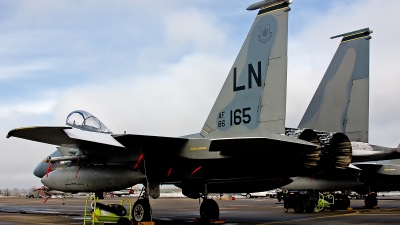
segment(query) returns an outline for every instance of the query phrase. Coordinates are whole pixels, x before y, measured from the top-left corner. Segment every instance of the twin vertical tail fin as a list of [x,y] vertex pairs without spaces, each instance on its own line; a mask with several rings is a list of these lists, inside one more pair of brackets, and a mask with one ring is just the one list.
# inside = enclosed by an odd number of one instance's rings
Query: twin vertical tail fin
[[349,137],[350,141],[368,142],[369,103],[369,41],[372,37],[368,36],[373,32],[368,28],[359,30],[335,36],[331,38],[343,37],[341,42],[329,66],[310,103],[298,127],[301,128],[309,128],[315,130],[333,132],[340,132],[344,133]]
[[264,137],[271,133],[284,133],[285,116],[286,112],[287,60],[288,20],[289,5],[292,0],[264,0],[248,7],[248,10],[252,10],[259,9],[258,14],[236,59],[220,92],[208,117],[201,131],[202,136],[208,138],[249,137]]

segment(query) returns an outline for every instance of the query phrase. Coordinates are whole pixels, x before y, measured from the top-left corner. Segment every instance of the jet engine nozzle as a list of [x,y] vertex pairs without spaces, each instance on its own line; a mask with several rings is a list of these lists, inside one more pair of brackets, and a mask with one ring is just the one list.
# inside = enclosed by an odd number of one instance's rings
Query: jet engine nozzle
[[[306,141],[310,142],[316,145],[321,146],[321,145],[318,134],[314,131],[310,129],[309,129],[308,129],[286,128],[285,133],[286,136],[294,137],[295,138]],[[317,167],[321,158],[322,150],[321,152],[321,147],[316,147],[318,148],[303,150],[301,153],[301,162],[303,163],[304,167],[308,169]]]
[[334,169],[338,169],[342,170],[347,168],[351,162],[352,158],[352,147],[351,142],[345,134],[332,132],[333,133],[318,132],[323,148],[321,160],[321,166],[322,168],[330,170]]

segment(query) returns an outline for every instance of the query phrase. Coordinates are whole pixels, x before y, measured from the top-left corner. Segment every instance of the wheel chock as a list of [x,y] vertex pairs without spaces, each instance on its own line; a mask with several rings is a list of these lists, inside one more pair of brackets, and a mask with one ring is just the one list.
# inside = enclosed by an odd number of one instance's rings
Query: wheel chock
[[354,209],[352,207],[348,207],[348,208],[346,209],[350,211]]
[[152,222],[138,222],[137,225],[155,225],[155,222],[151,221]]
[[218,198],[220,200],[234,200],[237,198],[235,196],[229,195],[225,195]]
[[380,209],[380,207],[378,206],[374,206],[373,209]]
[[[212,224],[224,224],[225,222],[226,221],[221,219],[217,219],[215,220],[211,220],[207,223]],[[195,218],[194,221],[196,223],[203,223],[202,219],[200,218]]]

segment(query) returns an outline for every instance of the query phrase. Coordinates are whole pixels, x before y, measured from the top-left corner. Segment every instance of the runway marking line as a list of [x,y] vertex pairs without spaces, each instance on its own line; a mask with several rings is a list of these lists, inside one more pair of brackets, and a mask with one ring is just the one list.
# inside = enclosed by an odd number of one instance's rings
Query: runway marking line
[[372,213],[375,212],[380,212],[380,214],[375,214],[378,215],[382,215],[383,212],[388,211],[398,210],[400,208],[391,208],[387,209],[383,209],[370,211],[363,212],[359,211],[356,211],[352,213],[348,213],[336,215],[323,216],[319,217],[306,218],[290,220],[282,221],[278,221],[263,223],[266,224],[276,224],[293,222],[302,221],[312,220],[319,219],[330,218],[348,216],[354,216],[359,214],[366,215],[376,215]]
[[324,216],[318,217],[306,218],[291,220],[281,221],[277,221],[266,223],[264,224],[278,224],[283,223],[296,222],[301,221],[314,220],[319,219],[330,218],[346,216],[354,216],[361,213],[359,211],[355,211],[357,212],[344,214],[336,215]]

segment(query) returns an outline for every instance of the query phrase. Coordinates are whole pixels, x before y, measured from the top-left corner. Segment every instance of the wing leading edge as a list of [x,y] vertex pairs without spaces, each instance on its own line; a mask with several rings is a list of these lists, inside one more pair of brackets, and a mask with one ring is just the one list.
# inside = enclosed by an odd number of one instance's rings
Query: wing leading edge
[[122,150],[126,148],[117,141],[110,135],[101,133],[84,131],[76,129],[69,127],[64,126],[60,127],[27,127],[17,128],[8,132],[6,138],[16,137],[28,140],[44,143],[60,146],[91,151],[96,150]]

